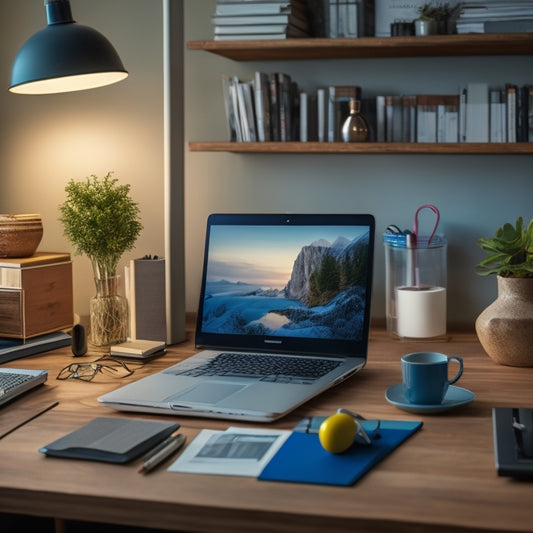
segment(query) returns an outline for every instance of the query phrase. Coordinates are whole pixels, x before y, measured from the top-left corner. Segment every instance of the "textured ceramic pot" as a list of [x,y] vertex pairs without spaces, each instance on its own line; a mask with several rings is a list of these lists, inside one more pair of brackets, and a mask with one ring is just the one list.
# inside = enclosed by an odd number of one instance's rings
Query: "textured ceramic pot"
[[20,258],[33,256],[42,238],[43,232],[43,226],[41,216],[37,214],[0,214],[0,257],[5,258]]
[[476,331],[479,339],[485,351],[496,362],[503,365],[526,367],[533,366],[533,278],[506,278],[498,276],[498,298],[480,314],[476,321]]

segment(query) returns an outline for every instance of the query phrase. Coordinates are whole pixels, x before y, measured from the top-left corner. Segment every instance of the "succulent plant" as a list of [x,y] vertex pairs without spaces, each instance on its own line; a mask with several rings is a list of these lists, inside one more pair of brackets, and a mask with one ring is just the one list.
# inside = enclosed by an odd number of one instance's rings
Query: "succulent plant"
[[477,241],[482,250],[490,254],[488,258],[478,264],[475,270],[477,274],[483,275],[496,274],[503,277],[522,278],[533,278],[533,218],[525,229],[523,218],[519,217],[516,222],[516,227],[509,223],[505,224],[497,230],[495,236],[491,238],[481,238]]

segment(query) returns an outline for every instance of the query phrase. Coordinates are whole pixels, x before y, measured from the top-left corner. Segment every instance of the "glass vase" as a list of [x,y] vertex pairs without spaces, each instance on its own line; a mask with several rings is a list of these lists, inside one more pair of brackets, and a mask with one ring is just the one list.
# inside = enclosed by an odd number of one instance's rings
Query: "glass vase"
[[118,275],[104,278],[95,278],[96,290],[96,296],[92,297],[90,301],[90,338],[93,345],[98,346],[107,346],[127,341],[129,312],[127,300],[118,293],[119,279]]
[[342,127],[342,138],[344,142],[365,142],[368,138],[368,127],[364,119],[360,114],[360,100],[350,99],[349,104],[350,110],[350,114],[345,121]]

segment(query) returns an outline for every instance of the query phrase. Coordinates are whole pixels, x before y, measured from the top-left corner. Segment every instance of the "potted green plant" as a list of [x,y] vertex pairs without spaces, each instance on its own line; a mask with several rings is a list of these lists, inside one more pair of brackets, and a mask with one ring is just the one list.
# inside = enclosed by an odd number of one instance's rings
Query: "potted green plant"
[[514,225],[507,223],[498,229],[493,238],[479,238],[478,245],[490,255],[476,266],[475,272],[483,276],[497,274],[498,286],[498,298],[480,314],[476,321],[476,331],[483,347],[489,356],[498,363],[513,366],[533,366],[533,354],[531,350],[533,343],[533,218],[526,227],[523,218],[519,217]]
[[417,8],[418,16],[414,21],[415,27],[415,34],[419,36],[423,36],[435,34],[437,33],[437,29],[436,8],[433,4],[429,3],[425,3]]
[[416,35],[422,35],[455,33],[456,23],[457,17],[461,14],[463,7],[462,3],[432,3],[430,2],[418,7],[417,11],[419,15],[415,21],[415,31]]
[[60,220],[64,227],[64,234],[74,246],[76,254],[85,254],[91,260],[96,288],[96,296],[90,301],[91,342],[98,346],[110,345],[127,340],[128,312],[127,301],[118,294],[117,266],[124,252],[132,249],[142,229],[139,205],[130,198],[130,185],[120,185],[110,172],[102,178],[92,174],[83,181],[70,180],[65,189],[67,196],[66,201],[59,206]]

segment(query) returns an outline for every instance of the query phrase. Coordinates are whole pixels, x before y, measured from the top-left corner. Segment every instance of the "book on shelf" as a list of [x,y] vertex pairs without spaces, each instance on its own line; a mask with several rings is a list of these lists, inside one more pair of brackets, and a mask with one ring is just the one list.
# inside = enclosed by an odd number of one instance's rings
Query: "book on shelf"
[[443,108],[442,111],[444,123],[442,130],[442,138],[437,139],[438,142],[451,142],[455,143],[459,141],[459,114],[460,100],[459,95],[445,95],[443,104],[438,104]]
[[287,37],[305,37],[309,36],[307,32],[291,24],[284,24],[256,25],[217,25],[214,29],[215,41],[218,36],[226,36],[230,35],[237,39],[242,35],[247,34],[256,36],[259,39],[261,35],[283,34]]
[[361,104],[360,113],[362,117],[365,121],[368,129],[368,135],[367,142],[376,142],[376,97],[368,97],[366,98],[361,98]]
[[308,112],[307,111],[308,137],[309,142],[318,142],[318,112],[317,95],[316,91],[308,94],[307,97],[308,102],[307,106]]
[[528,18],[503,20],[492,20],[476,22],[471,22],[465,21],[461,22],[457,21],[457,32],[460,34],[475,33],[485,33],[489,34],[496,33],[529,33],[533,32],[533,17]]
[[242,136],[236,132],[240,127],[237,123],[237,118],[233,95],[234,90],[232,84],[232,82],[228,76],[225,75],[221,76],[223,96],[224,108],[227,120],[230,141],[242,141]]
[[278,25],[291,25],[301,30],[309,33],[309,22],[307,18],[301,18],[299,14],[289,13],[284,14],[266,15],[258,15],[222,16],[216,16],[212,18],[213,25],[218,27],[235,26],[248,27],[255,26]]
[[501,90],[491,89],[489,94],[490,106],[490,114],[489,119],[490,123],[489,132],[489,142],[499,143],[507,141],[506,121],[505,110],[506,109],[503,92]]
[[437,142],[437,110],[438,104],[441,100],[440,95],[427,95],[417,95],[416,103],[417,113],[417,124],[416,128],[417,132],[417,142],[424,143],[432,143]]
[[292,107],[293,103],[291,91],[292,91],[292,84],[290,76],[284,73],[277,73],[278,103],[279,101],[279,140],[282,142],[290,141],[292,136]]
[[527,85],[527,118],[528,142],[533,142],[533,85]]
[[386,142],[386,127],[385,104],[385,95],[377,95],[376,98],[376,142]]
[[507,142],[516,142],[516,86],[511,84],[506,84],[506,101],[507,111],[506,115],[507,131]]
[[277,73],[268,73],[269,87],[269,93],[270,115],[271,119],[270,123],[271,127],[270,130],[271,140],[275,142],[280,141],[279,107],[279,93]]
[[256,71],[254,75],[254,83],[255,105],[257,129],[257,140],[260,142],[267,142],[271,140],[271,125],[270,102],[270,92],[268,75],[264,72]]
[[402,95],[402,142],[416,142],[416,95]]
[[385,101],[386,132],[386,138],[387,142],[402,142],[402,100],[401,96],[386,96]]
[[308,142],[309,140],[308,109],[308,93],[301,91],[299,97],[300,104],[299,107],[299,113],[300,117],[299,124],[299,136],[298,138],[300,142]]
[[489,93],[488,84],[483,82],[473,82],[467,84],[466,91],[466,142],[480,142],[485,143],[489,141]]
[[327,142],[327,111],[328,107],[327,103],[328,97],[326,89],[321,88],[316,90],[317,104],[317,142]]
[[290,13],[294,5],[302,2],[296,2],[293,0],[281,0],[283,1],[270,0],[252,1],[254,0],[241,1],[235,0],[228,2],[221,0],[217,0],[215,11],[215,16],[255,15],[263,15],[285,14]]

